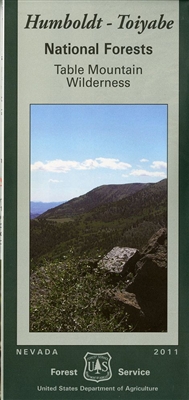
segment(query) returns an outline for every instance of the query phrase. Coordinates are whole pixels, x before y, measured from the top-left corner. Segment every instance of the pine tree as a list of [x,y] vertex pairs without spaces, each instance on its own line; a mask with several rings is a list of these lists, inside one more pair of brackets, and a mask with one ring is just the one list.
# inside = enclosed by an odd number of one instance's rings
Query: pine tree
[[101,367],[98,357],[95,365],[96,374],[97,374],[101,373],[98,371],[101,371]]

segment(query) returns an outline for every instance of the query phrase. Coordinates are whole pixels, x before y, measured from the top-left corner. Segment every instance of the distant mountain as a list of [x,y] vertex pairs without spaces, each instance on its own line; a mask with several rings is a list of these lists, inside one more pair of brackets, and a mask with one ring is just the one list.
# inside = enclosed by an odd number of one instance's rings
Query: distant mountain
[[30,213],[30,219],[34,219],[39,217],[40,214],[38,214]]
[[119,184],[103,185],[94,189],[90,191],[84,195],[80,196],[69,201],[54,208],[49,209],[48,211],[43,213],[40,217],[45,218],[54,218],[73,217],[87,212],[101,205],[121,200],[143,189],[150,184],[136,183],[131,184]]
[[48,210],[57,206],[60,204],[63,204],[63,202],[37,202],[31,201],[30,204],[30,216],[32,219],[37,217],[41,214]]

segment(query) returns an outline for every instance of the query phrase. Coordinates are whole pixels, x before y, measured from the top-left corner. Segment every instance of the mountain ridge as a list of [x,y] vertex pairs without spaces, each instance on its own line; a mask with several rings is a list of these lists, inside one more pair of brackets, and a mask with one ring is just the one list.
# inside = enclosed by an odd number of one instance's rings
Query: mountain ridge
[[82,214],[91,210],[103,204],[109,203],[121,200],[141,190],[146,187],[148,187],[149,183],[132,183],[130,184],[118,184],[102,185],[93,189],[85,194],[74,198],[66,202],[48,210],[39,216],[41,218],[45,218],[49,219],[53,218],[72,217]]

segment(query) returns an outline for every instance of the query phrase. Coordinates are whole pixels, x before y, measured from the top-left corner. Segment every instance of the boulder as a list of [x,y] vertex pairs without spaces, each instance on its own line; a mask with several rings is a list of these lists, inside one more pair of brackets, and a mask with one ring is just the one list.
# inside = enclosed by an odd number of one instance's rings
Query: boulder
[[142,256],[148,254],[153,254],[162,250],[165,251],[163,250],[167,249],[167,230],[166,228],[162,228],[159,230],[151,237],[146,246],[143,247],[142,252]]
[[167,312],[167,234],[166,229],[161,229],[150,239],[146,247],[142,251],[141,258],[136,265],[136,273],[131,281],[127,286],[127,291],[135,294],[139,305],[144,313],[147,323],[156,330],[166,330]]
[[130,293],[126,291],[119,291],[119,290],[114,293],[114,299],[115,301],[120,303],[125,306],[125,312],[129,313],[129,318],[128,322],[130,322],[134,326],[133,330],[137,330],[136,329],[137,326],[138,330],[143,330],[145,327],[145,317],[143,311],[140,306],[134,293]]
[[98,264],[99,268],[103,268],[111,273],[121,274],[125,274],[128,269],[133,265],[140,259],[139,252],[138,250],[134,248],[124,247],[114,247]]

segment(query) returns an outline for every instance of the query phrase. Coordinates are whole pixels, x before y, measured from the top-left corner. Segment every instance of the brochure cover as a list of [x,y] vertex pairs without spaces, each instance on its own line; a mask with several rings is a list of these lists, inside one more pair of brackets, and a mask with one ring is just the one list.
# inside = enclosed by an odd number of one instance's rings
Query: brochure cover
[[4,5],[4,157],[3,246],[2,399],[7,400],[78,400],[89,399],[100,400],[113,399],[185,400],[189,398],[188,349],[188,186],[188,76],[187,69],[188,53],[189,2],[145,0],[135,1],[115,0],[87,1],[5,0]]

